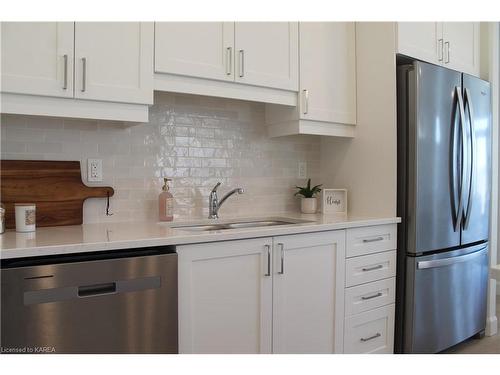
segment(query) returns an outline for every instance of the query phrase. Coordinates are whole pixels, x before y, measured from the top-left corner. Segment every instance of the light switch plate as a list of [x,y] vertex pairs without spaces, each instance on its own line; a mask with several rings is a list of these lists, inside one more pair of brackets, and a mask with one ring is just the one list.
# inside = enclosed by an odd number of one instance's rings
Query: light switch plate
[[87,173],[87,181],[92,182],[99,182],[103,181],[102,160],[100,159],[88,159],[87,162],[87,168],[88,166]]

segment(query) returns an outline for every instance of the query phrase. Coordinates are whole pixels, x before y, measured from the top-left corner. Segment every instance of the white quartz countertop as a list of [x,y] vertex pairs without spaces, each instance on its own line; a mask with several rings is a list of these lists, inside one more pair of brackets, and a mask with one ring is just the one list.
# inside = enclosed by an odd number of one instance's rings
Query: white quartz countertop
[[[74,226],[42,227],[31,233],[20,233],[10,230],[0,235],[0,258],[5,259],[101,251],[158,246],[176,245],[283,235],[342,229],[354,227],[399,223],[400,219],[396,217],[355,217],[343,215],[334,215],[283,213],[271,216],[245,217],[225,217],[219,220],[179,221],[165,223],[157,222],[132,222],[87,224]],[[194,232],[179,228],[174,228],[170,226],[188,223],[203,224],[226,223],[236,219],[241,221],[246,220],[264,219],[266,220],[289,219],[308,220],[309,222],[296,224],[265,227]]]

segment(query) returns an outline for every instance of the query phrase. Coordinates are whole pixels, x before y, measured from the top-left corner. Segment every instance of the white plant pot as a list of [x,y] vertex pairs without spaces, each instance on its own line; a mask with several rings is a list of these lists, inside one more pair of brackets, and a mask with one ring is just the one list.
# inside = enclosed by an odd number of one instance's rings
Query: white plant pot
[[302,213],[309,214],[313,214],[317,212],[317,198],[301,198],[301,209]]

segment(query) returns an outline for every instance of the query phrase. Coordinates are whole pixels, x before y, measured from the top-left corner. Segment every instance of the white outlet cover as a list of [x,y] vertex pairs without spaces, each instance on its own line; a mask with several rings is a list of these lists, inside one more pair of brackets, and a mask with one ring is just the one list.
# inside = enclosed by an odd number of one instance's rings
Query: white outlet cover
[[298,165],[297,177],[301,179],[303,179],[307,178],[307,163],[305,162],[299,162]]
[[103,159],[88,159],[87,162],[87,181],[92,182],[101,182],[103,181],[102,160]]

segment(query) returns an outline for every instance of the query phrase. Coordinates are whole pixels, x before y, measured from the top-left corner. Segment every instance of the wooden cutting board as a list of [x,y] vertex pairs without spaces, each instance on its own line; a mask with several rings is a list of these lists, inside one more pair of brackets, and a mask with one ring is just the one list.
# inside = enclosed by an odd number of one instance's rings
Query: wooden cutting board
[[78,225],[83,223],[83,204],[86,198],[104,198],[113,196],[114,192],[113,187],[90,187],[83,184],[81,177],[80,161],[36,161],[14,160],[0,160],[0,183],[1,187],[0,198],[6,209],[6,228],[15,228],[14,203],[36,203],[36,227],[49,226]]

